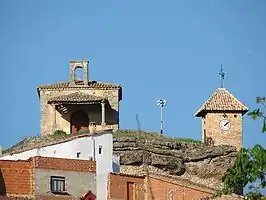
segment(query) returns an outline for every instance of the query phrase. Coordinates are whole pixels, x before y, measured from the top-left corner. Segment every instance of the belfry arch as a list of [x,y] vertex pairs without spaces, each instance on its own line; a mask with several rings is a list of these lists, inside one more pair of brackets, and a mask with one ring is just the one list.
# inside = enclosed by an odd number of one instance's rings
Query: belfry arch
[[82,69],[83,85],[84,86],[88,86],[88,63],[90,62],[83,60],[79,60],[81,61],[70,61],[69,64],[70,71],[69,69],[70,75],[70,84],[71,86],[75,86],[76,84],[76,80],[75,73],[77,69]]

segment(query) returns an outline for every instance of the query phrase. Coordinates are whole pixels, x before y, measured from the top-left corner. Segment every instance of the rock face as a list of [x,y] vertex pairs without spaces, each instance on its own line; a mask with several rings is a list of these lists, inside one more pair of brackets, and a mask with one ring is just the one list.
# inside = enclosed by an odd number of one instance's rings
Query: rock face
[[182,177],[189,180],[214,188],[219,189],[223,175],[230,166],[232,166],[235,160],[237,151],[235,147],[223,145],[224,146],[207,146],[198,142],[187,142],[175,140],[168,140],[158,137],[149,138],[129,136],[114,138],[114,154],[120,155],[121,172],[131,174],[159,173],[165,175]]

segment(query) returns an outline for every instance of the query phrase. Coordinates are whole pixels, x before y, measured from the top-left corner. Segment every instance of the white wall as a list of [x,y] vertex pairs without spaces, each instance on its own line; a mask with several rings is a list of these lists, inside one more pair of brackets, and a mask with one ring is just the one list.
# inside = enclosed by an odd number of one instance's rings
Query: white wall
[[[62,143],[41,148],[39,150],[35,149],[16,154],[10,155],[5,155],[0,158],[0,160],[26,160],[30,158],[35,156],[50,157],[64,158],[89,160],[95,156],[96,164],[96,169],[97,191],[97,200],[107,200],[107,186],[108,176],[109,172],[113,172],[113,158],[115,163],[117,163],[117,157],[115,156],[113,157],[113,136],[111,132],[106,132],[106,133],[99,135],[80,138],[75,139],[67,142]],[[100,155],[99,148],[102,145],[102,151]],[[81,157],[77,158],[77,153],[80,152],[80,156]]]
[[[84,138],[79,138],[74,140],[62,143],[49,146],[38,149],[40,150],[34,149],[17,154],[2,156],[0,159],[3,160],[5,159],[10,160],[26,160],[33,156],[52,157],[63,158],[76,159],[80,159],[89,160],[91,156],[92,158],[93,156],[93,138],[91,137],[82,137]],[[99,136],[96,136],[100,141],[103,135]],[[79,158],[77,158],[77,152],[81,152]]]
[[[96,147],[96,163],[97,169],[96,173],[97,187],[97,200],[107,200],[107,196],[108,192],[107,188],[108,174],[113,171],[112,167],[113,163],[112,159],[113,153],[113,139],[112,134],[104,134],[106,135],[102,135],[103,139],[100,140],[99,141],[97,137],[95,141]],[[101,145],[102,147],[101,153],[100,155],[99,149]]]

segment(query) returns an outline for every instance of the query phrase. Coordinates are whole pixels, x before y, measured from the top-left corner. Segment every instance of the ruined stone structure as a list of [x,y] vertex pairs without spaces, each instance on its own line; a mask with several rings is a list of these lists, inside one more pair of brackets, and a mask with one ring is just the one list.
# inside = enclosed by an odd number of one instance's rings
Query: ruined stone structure
[[196,117],[202,117],[202,142],[206,143],[210,145],[230,145],[234,146],[239,150],[242,146],[242,118],[244,114],[248,111],[248,108],[224,88],[218,88],[212,95],[195,114]]
[[[95,127],[96,131],[104,128],[116,130],[119,128],[119,103],[122,99],[122,86],[115,84],[105,83],[94,81],[88,79],[88,61],[80,60],[73,61],[69,61],[69,66],[70,80],[67,82],[39,86],[37,89],[40,100],[40,129],[41,135],[46,135],[51,134],[56,130],[62,130],[67,133],[71,133],[89,130],[90,127]],[[83,69],[83,80],[77,80],[76,75],[76,69]]]

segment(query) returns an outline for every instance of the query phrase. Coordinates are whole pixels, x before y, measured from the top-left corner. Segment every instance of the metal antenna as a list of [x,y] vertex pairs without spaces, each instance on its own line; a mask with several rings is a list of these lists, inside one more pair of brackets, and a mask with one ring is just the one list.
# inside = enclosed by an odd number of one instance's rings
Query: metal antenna
[[225,76],[225,71],[224,73],[222,65],[221,63],[221,68],[219,74],[221,78],[221,88],[223,88],[223,83]]
[[160,106],[160,122],[161,128],[160,133],[163,134],[163,108],[166,106],[167,102],[166,100],[158,100],[157,103],[158,106]]

